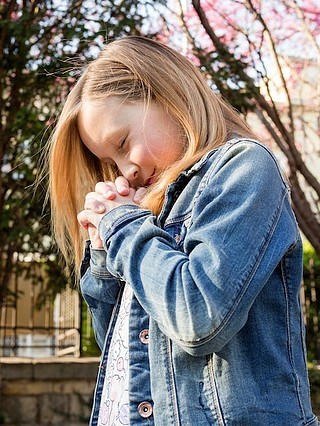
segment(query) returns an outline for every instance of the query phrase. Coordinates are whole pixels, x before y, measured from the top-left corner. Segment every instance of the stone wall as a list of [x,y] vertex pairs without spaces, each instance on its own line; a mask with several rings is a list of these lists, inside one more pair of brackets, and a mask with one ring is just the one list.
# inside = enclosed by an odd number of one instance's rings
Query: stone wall
[[48,358],[44,359],[6,358],[0,358],[0,424],[8,426],[30,425],[35,426],[49,426],[53,425],[68,426],[88,425],[92,399],[99,362],[99,358]]
[[[8,358],[0,358],[0,425],[13,426],[27,425],[38,426],[77,426],[88,425],[94,388],[99,362],[99,358],[48,358],[44,359]],[[314,413],[320,417],[320,366],[310,366],[309,373]]]

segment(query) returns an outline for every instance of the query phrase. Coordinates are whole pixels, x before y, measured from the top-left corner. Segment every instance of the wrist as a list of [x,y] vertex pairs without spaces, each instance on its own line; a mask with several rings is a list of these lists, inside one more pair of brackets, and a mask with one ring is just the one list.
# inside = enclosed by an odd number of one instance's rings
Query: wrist
[[91,241],[91,245],[92,249],[96,249],[98,250],[102,249],[103,250],[104,248],[101,240],[99,239],[98,241],[92,240]]

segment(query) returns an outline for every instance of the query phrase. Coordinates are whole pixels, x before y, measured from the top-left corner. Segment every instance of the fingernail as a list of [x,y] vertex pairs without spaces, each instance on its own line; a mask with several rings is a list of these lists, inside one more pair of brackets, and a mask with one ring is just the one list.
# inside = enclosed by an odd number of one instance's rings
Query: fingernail
[[108,192],[107,190],[106,197],[112,199],[110,198],[115,198],[116,195],[115,192],[114,192],[110,190]]
[[97,208],[98,212],[102,212],[101,213],[105,211],[105,207],[102,205],[101,205],[97,206]]

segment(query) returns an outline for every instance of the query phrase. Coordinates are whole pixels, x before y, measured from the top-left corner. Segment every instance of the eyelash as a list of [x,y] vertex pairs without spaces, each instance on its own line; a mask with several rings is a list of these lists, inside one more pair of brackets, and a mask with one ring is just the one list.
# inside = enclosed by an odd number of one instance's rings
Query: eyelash
[[126,142],[126,138],[122,140],[119,145],[119,150],[120,152],[123,148]]

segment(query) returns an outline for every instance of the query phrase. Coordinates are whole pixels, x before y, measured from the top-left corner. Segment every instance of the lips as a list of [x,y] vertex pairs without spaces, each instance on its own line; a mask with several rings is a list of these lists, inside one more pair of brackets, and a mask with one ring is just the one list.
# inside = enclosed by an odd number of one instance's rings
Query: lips
[[155,168],[152,174],[149,179],[147,179],[146,183],[145,181],[145,186],[149,186],[154,183],[155,183],[156,179],[157,179],[156,175],[156,171]]

